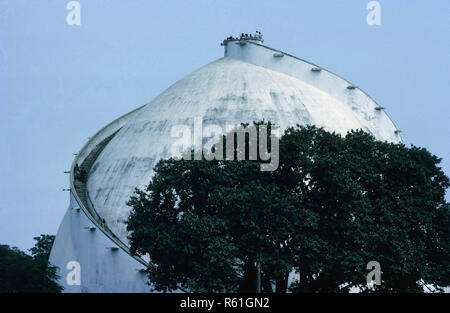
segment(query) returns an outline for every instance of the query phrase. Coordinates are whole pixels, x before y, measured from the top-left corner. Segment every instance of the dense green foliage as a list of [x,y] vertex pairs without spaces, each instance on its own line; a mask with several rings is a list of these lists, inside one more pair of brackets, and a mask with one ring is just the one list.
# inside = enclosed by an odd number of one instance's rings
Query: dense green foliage
[[50,253],[55,239],[54,235],[41,234],[39,237],[35,237],[33,238],[36,242],[35,246],[33,248],[29,249],[32,255],[35,259],[41,259],[47,261],[49,260]]
[[[280,140],[280,167],[274,172],[260,172],[259,161],[193,161],[169,159],[160,161],[155,168],[155,175],[145,190],[138,190],[128,203],[133,208],[128,222],[132,252],[140,255],[149,254],[152,261],[147,272],[155,289],[167,291],[179,288],[197,292],[256,291],[256,265],[260,264],[263,292],[285,292],[288,288],[295,292],[348,292],[351,287],[358,287],[361,291],[398,292],[421,292],[425,283],[435,287],[450,285],[450,207],[444,197],[450,182],[438,165],[441,160],[429,153],[426,149],[377,141],[370,135],[362,131],[352,132],[343,137],[314,127],[299,127],[287,129]],[[369,289],[366,282],[367,263],[372,260],[381,263],[381,285]],[[288,286],[288,274],[294,271],[300,273],[297,280]]]
[[15,247],[11,248],[6,245],[0,245],[0,293],[58,293],[62,291],[62,288],[56,281],[58,277],[56,273],[57,268],[48,263],[48,257],[54,236],[44,235],[34,238],[37,242],[35,247],[31,249],[33,256],[28,255]]

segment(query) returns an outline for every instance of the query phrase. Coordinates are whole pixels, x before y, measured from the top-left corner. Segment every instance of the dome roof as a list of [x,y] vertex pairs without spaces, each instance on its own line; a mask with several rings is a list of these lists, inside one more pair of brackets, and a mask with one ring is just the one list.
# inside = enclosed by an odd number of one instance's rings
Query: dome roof
[[177,82],[137,112],[118,132],[99,155],[90,171],[87,184],[88,195],[97,213],[106,220],[107,225],[124,243],[128,242],[125,222],[131,209],[126,204],[136,187],[141,188],[148,184],[153,174],[153,168],[160,159],[169,158],[171,154],[171,147],[177,139],[170,135],[173,125],[186,125],[193,129],[194,117],[202,117],[204,127],[212,124],[221,126],[225,130],[225,125],[264,120],[277,124],[283,130],[290,126],[311,124],[323,127],[327,130],[344,134],[352,129],[362,129],[371,133],[379,140],[400,141],[394,134],[395,128],[385,114],[374,110],[375,103],[367,97],[360,101],[363,108],[357,107],[358,103],[345,101],[312,84],[298,78],[270,68],[249,63],[234,57],[225,56],[195,71]]

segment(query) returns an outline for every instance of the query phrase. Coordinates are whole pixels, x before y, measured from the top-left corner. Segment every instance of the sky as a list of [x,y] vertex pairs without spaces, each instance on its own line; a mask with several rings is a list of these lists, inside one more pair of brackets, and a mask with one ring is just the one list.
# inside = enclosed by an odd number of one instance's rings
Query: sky
[[194,70],[223,56],[222,40],[231,35],[261,31],[267,45],[319,65],[337,74],[358,86],[384,107],[396,126],[403,131],[402,136],[404,144],[424,147],[441,158],[444,171],[450,176],[450,0],[380,0],[381,25],[368,25],[366,18],[369,13],[366,0],[183,0],[179,1],[119,0],[79,0],[81,25],[68,25],[66,19],[70,11],[65,8],[69,0],[0,0],[0,243],[27,249],[34,245],[33,237],[42,234],[55,234],[69,203],[69,193],[61,190],[69,187],[69,176],[63,172],[70,169],[74,156],[94,133],[118,117],[148,102],[172,84]]

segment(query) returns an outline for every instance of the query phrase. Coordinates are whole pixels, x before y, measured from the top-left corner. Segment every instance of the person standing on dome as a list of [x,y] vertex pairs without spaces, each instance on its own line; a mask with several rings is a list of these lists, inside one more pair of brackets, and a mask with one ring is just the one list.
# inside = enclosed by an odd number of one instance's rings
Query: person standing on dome
[[258,40],[259,38],[262,42],[263,40],[263,36],[261,32],[259,30],[258,32]]

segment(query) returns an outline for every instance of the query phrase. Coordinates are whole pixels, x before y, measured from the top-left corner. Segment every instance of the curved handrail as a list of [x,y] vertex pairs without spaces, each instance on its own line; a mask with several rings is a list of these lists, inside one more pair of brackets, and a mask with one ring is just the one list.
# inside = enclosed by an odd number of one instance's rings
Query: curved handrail
[[[275,52],[281,53],[285,55],[303,62],[308,64],[314,67],[317,67],[324,71],[325,71],[334,76],[349,84],[351,86],[355,86],[351,82],[337,74],[322,67],[318,65],[305,60],[290,54],[274,48],[266,46],[262,44],[251,41],[247,41],[248,43],[266,48]],[[376,104],[379,108],[383,108],[383,107],[379,105],[376,101],[363,90],[359,87],[357,88],[366,96]],[[398,128],[390,117],[388,113],[386,113],[384,109],[383,111],[384,113],[388,118],[395,128],[396,129],[398,130]],[[398,135],[400,142],[403,142],[401,135]]]
[[127,121],[138,111],[146,105],[144,105],[135,109],[111,122],[101,129],[92,137],[88,141],[81,149],[72,162],[70,173],[70,183],[71,193],[80,207],[93,224],[98,228],[110,239],[120,247],[124,251],[147,268],[148,264],[142,257],[131,254],[129,247],[109,230],[105,229],[97,219],[100,215],[96,212],[93,206],[83,202],[77,192],[74,182],[74,170],[76,165],[81,164],[97,145],[98,144],[109,136],[114,135],[114,133],[121,129],[125,123]]

